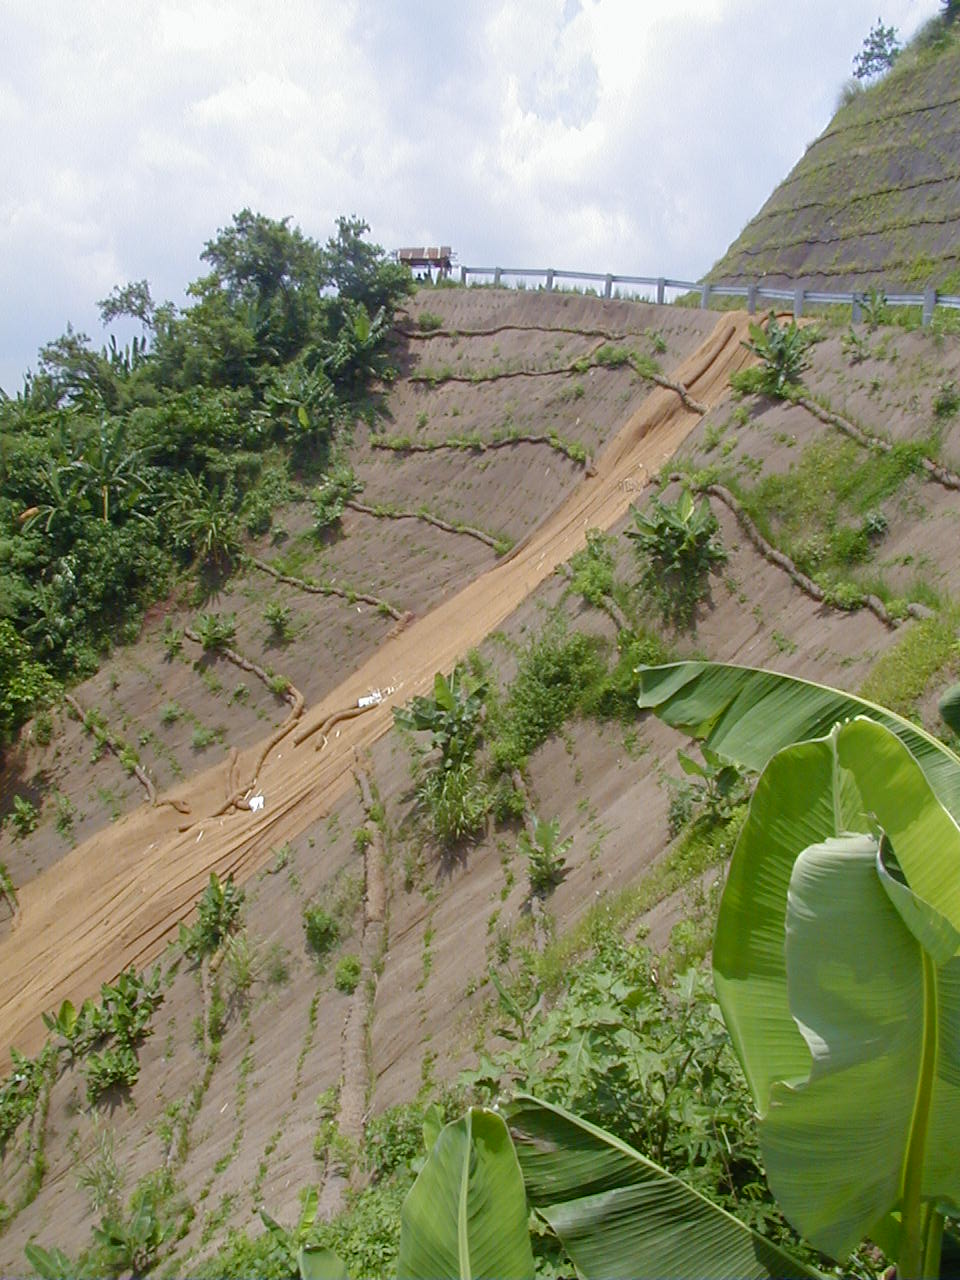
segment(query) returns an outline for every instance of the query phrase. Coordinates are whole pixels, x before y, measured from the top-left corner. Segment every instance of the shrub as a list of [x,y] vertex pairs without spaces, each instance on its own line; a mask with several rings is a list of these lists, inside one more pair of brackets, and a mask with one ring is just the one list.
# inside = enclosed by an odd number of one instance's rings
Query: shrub
[[351,467],[343,465],[331,469],[322,479],[314,497],[314,532],[319,534],[339,522],[348,500],[362,491],[363,486],[355,477]]
[[127,1044],[116,1047],[110,1047],[99,1053],[90,1052],[84,1061],[83,1070],[86,1080],[87,1099],[91,1104],[95,1103],[104,1092],[114,1087],[131,1088],[136,1082],[139,1075],[139,1064],[135,1052]]
[[669,780],[674,791],[669,810],[668,825],[670,836],[674,837],[696,816],[709,828],[730,822],[736,808],[747,798],[748,785],[743,772],[738,766],[724,762],[716,752],[704,744],[702,748],[703,764],[698,762],[682,751],[677,752],[678,761],[686,777],[684,781]]
[[579,633],[566,637],[561,630],[552,629],[531,645],[521,657],[516,675],[506,702],[500,733],[491,750],[495,766],[507,770],[523,766],[528,755],[550,737],[577,707],[585,705],[605,676],[606,668],[597,640]]
[[14,795],[12,809],[9,816],[9,820],[14,832],[14,839],[23,839],[37,828],[39,821],[39,814],[35,805],[27,798],[20,795]]
[[443,317],[429,311],[423,311],[418,318],[418,327],[423,333],[433,332],[443,327]]
[[810,343],[810,334],[793,321],[782,328],[774,313],[770,311],[764,328],[754,322],[749,325],[750,340],[742,344],[761,360],[760,371],[756,389],[776,398],[783,398],[800,383],[801,375],[810,366],[806,353]]
[[53,696],[56,686],[52,676],[45,666],[33,659],[29,645],[19,637],[12,623],[4,617],[0,622],[0,743],[9,738],[37,706],[42,705]]
[[307,945],[318,958],[322,958],[336,945],[340,935],[340,929],[337,920],[323,907],[316,905],[305,908],[303,916]]
[[960,408],[960,391],[955,381],[950,380],[940,384],[933,402],[933,410],[936,417],[942,419],[954,416]]
[[529,880],[531,892],[543,895],[563,879],[566,854],[573,843],[572,838],[559,840],[560,819],[545,821],[534,815],[532,833],[522,831],[518,838],[518,851],[527,859]]
[[171,725],[177,721],[184,715],[184,711],[181,705],[175,701],[164,704],[159,713],[159,718],[162,725],[167,726]]
[[243,890],[235,885],[231,874],[223,881],[212,871],[209,881],[197,904],[197,920],[191,928],[180,926],[180,942],[185,954],[193,959],[201,959],[216,952],[236,926],[245,895]]
[[689,490],[685,489],[675,503],[669,505],[654,497],[646,513],[633,509],[635,528],[626,531],[644,563],[640,584],[657,604],[665,620],[684,626],[690,622],[694,607],[706,589],[708,575],[714,566],[726,560],[726,553],[719,541],[719,525],[705,497],[696,505]]
[[337,990],[346,994],[352,994],[358,985],[361,975],[361,964],[357,955],[349,954],[339,960],[335,969],[334,983]]
[[229,646],[236,637],[236,614],[221,615],[208,613],[203,613],[195,620],[194,628],[200,640],[204,652],[217,652]]
[[270,628],[273,636],[282,642],[289,639],[291,631],[292,611],[288,606],[275,602],[270,602],[263,608],[263,616]]
[[605,599],[612,594],[614,582],[614,540],[597,529],[589,529],[586,535],[586,547],[571,557],[570,565],[572,570],[571,587],[589,603],[597,607],[602,605]]

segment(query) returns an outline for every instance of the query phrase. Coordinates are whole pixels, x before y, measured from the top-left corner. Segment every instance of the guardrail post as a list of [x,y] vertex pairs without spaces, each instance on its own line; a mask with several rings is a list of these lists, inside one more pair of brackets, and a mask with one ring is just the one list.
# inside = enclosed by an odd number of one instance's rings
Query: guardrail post
[[657,281],[657,290],[656,299],[657,305],[663,305],[665,300],[665,278],[659,278]]
[[501,281],[501,269],[497,266],[494,271],[494,276],[493,283],[495,287],[500,285]]
[[611,274],[607,274],[605,278],[604,293],[604,299],[611,299],[612,295],[613,281],[613,277]]
[[757,284],[751,284],[748,286],[747,299],[747,313],[752,315],[756,313],[757,293]]
[[468,268],[465,266],[461,266],[460,271],[460,281],[461,285],[466,285],[467,281]]
[[801,288],[796,288],[794,292],[793,314],[796,321],[803,315],[803,306],[805,289]]
[[932,321],[934,312],[936,305],[937,293],[936,289],[932,287],[928,287],[924,292],[923,308],[922,313],[922,322],[923,326],[929,326]]
[[700,309],[707,309],[709,305],[709,301],[711,290],[711,286],[708,282],[704,282],[701,288]]
[[857,293],[853,293],[851,319],[852,324],[859,324],[862,320],[862,297]]
[[553,289],[554,279],[554,269],[548,269],[546,273],[546,280],[545,287],[546,291],[550,291]]

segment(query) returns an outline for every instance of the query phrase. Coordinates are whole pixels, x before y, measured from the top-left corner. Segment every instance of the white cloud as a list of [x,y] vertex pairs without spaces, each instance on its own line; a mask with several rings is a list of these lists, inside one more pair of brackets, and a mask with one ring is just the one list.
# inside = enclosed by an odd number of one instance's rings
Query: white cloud
[[[387,247],[403,242],[450,241],[465,260],[698,275],[718,256],[830,117],[839,86],[875,14],[875,0],[809,0],[801,6],[746,0],[486,0],[457,5],[443,0],[133,0],[120,7],[98,0],[4,0],[4,65],[0,72],[0,297],[0,384],[12,388],[40,345],[60,332],[67,320],[96,333],[95,301],[121,280],[149,277],[157,297],[181,298],[185,282],[199,274],[201,245],[246,204],[272,216],[290,215],[309,233],[325,239],[338,213],[359,213]],[[886,0],[884,18],[908,32],[939,8],[936,0]]]

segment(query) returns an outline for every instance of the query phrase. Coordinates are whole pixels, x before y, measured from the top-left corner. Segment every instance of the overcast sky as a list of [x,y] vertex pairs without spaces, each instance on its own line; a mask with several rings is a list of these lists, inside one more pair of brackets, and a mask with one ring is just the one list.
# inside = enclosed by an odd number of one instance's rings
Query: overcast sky
[[[201,246],[243,206],[277,217],[289,215],[310,235],[325,240],[338,213],[361,214],[384,247],[440,241],[451,244],[463,262],[697,277],[712,264],[829,120],[853,57],[877,14],[878,0],[345,0],[0,0],[0,385],[13,393],[40,345],[73,325],[102,340],[95,303],[119,282],[148,277],[156,299],[182,301],[184,284],[201,274]],[[936,0],[882,0],[883,18],[907,36],[940,8]]]

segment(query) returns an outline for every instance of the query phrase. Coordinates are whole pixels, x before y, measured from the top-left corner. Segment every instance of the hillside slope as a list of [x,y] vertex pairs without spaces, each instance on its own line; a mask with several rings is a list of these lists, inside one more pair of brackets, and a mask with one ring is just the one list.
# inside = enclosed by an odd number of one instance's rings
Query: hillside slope
[[960,23],[947,29],[935,24],[913,44],[879,82],[851,96],[706,277],[712,282],[740,283],[762,279],[770,286],[797,284],[820,289],[866,289],[875,284],[889,293],[933,286],[943,292],[960,293]]
[[[287,1224],[297,1221],[307,1188],[318,1189],[320,1220],[354,1204],[365,1249],[352,1274],[392,1274],[402,1182],[377,1181],[385,1145],[419,1152],[421,1107],[504,1043],[497,982],[530,998],[527,1022],[542,1020],[605,929],[662,947],[676,922],[707,937],[710,916],[700,886],[722,868],[735,828],[722,825],[705,847],[670,823],[683,738],[635,709],[635,663],[695,654],[779,669],[856,690],[936,726],[935,696],[956,670],[957,494],[920,465],[928,453],[954,472],[960,465],[960,403],[934,390],[960,380],[960,339],[881,328],[856,351],[825,330],[806,379],[813,407],[731,395],[704,356],[730,338],[721,364],[737,366],[745,317],[568,296],[453,289],[420,292],[402,322],[397,361],[405,375],[387,395],[377,433],[359,425],[344,455],[366,488],[332,537],[313,534],[306,498],[277,512],[285,537],[250,547],[284,582],[251,565],[204,604],[236,614],[236,650],[287,675],[308,702],[301,722],[268,756],[260,773],[264,810],[212,815],[288,708],[221,653],[205,653],[185,636],[198,604],[171,598],[165,612],[185,643],[168,654],[159,610],[137,644],[115,653],[75,696],[143,750],[161,792],[190,802],[189,814],[144,805],[143,790],[66,715],[55,719],[48,744],[26,732],[3,794],[28,785],[39,798],[37,830],[16,839],[6,827],[0,849],[22,898],[19,924],[0,921],[0,965],[28,976],[20,998],[4,990],[4,1034],[33,1049],[42,1034],[35,1010],[68,989],[77,997],[126,960],[156,954],[201,888],[208,867],[239,873],[246,895],[226,947],[200,959],[175,940],[160,954],[163,1000],[138,1051],[139,1079],[89,1098],[90,1053],[55,1060],[33,1114],[0,1150],[0,1272],[20,1274],[28,1241],[82,1254],[101,1215],[84,1172],[117,1170],[115,1201],[148,1191],[171,1234],[158,1258],[158,1274],[293,1274],[230,1260],[234,1230],[261,1237],[260,1207]],[[372,685],[403,679],[402,703],[473,644],[469,667],[491,685],[480,760],[493,771],[509,708],[526,707],[536,723],[522,760],[470,839],[440,842],[415,794],[432,757],[425,736],[391,729],[387,706],[334,726],[328,717]],[[707,494],[727,554],[685,625],[667,626],[637,584],[629,508],[681,490],[653,473],[667,463]],[[516,797],[570,840],[564,875],[547,895],[533,894],[522,844]],[[620,341],[685,380],[710,409],[701,415],[627,365],[600,361],[598,342]],[[719,493],[736,494],[771,543],[818,580],[816,597],[759,548]],[[815,414],[824,405],[893,446],[892,453],[857,441]],[[331,949],[318,957],[303,925],[318,907],[337,922]],[[76,797],[78,847],[71,852],[57,823],[56,794]],[[400,620],[361,599],[316,595],[319,580],[388,599]],[[293,616],[282,643],[263,623],[266,605],[283,603]],[[610,531],[585,560],[563,563],[598,525]],[[190,753],[190,726],[223,729],[216,741]],[[599,679],[614,706],[582,702],[582,686]],[[515,540],[513,552],[478,541],[465,527]],[[361,977],[351,993],[339,979],[351,957]],[[76,985],[45,984],[44,962]],[[427,511],[455,530],[422,524]],[[546,698],[567,698],[548,719]]]

